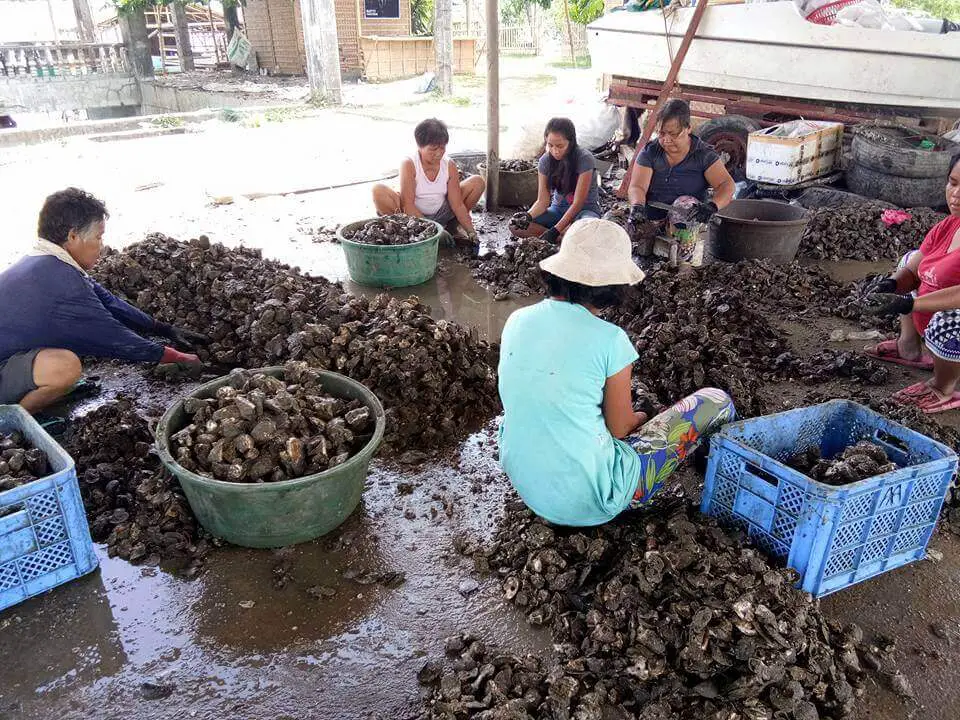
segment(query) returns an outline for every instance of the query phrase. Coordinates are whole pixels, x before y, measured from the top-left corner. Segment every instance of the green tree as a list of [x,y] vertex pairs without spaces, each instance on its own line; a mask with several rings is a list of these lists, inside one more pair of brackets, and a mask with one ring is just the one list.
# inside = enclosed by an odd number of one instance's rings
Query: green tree
[[937,18],[946,18],[955,21],[960,21],[960,0],[893,0],[893,5],[900,8],[915,9],[922,10]]
[[570,19],[574,22],[581,25],[587,25],[602,16],[605,10],[604,0],[570,0]]
[[545,10],[551,8],[552,0],[501,0],[500,5],[500,12],[501,20],[504,24],[511,25],[515,25],[529,18],[528,9],[535,5]]
[[413,35],[422,36],[428,36],[433,34],[434,0],[411,0],[411,10],[412,26],[411,31]]

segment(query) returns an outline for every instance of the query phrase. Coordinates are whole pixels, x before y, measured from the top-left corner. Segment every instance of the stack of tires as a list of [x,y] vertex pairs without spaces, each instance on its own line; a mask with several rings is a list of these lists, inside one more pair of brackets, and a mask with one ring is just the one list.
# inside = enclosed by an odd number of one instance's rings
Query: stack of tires
[[889,202],[901,207],[938,207],[944,204],[944,190],[952,156],[960,151],[960,145],[945,138],[923,132],[916,128],[890,124],[870,124],[853,127],[854,137],[851,148],[852,161],[846,171],[846,180],[849,190],[859,195]]

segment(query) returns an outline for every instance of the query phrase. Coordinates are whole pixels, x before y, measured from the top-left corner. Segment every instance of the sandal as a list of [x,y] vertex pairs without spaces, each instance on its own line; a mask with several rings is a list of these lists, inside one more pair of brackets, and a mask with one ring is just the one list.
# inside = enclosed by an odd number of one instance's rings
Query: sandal
[[910,398],[914,398],[926,394],[929,389],[929,387],[926,381],[920,381],[897,392],[893,393],[892,398],[896,401],[906,400]]
[[955,392],[948,396],[942,394],[931,387],[927,386],[925,391],[912,396],[904,397],[897,401],[901,404],[906,405],[914,405],[925,414],[935,414],[951,410],[960,408],[960,392]]
[[884,362],[888,362],[904,366],[928,370],[932,370],[934,366],[933,360],[929,355],[923,354],[920,360],[911,360],[900,356],[896,338],[883,341],[875,345],[864,348],[864,353],[869,356]]

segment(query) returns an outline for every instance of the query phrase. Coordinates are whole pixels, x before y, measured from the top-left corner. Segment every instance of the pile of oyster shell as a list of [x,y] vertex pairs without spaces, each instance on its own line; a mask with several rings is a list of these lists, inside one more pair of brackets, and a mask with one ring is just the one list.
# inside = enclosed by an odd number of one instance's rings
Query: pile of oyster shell
[[49,474],[49,466],[46,456],[40,449],[33,447],[20,431],[14,431],[10,433],[0,433],[0,492],[18,487]]
[[120,557],[131,562],[162,566],[189,576],[198,573],[210,545],[204,532],[197,523],[177,480],[165,471],[153,449],[154,441],[148,419],[138,412],[132,398],[121,396],[72,421],[63,445],[75,460],[82,499],[93,539],[106,544],[110,557]]
[[844,449],[842,453],[831,459],[821,457],[819,447],[813,447],[788,459],[787,464],[791,467],[820,482],[836,486],[854,483],[881,474],[896,470],[899,466],[890,460],[883,448],[869,441],[862,441]]
[[252,371],[236,370],[230,374],[227,384],[219,388],[212,398],[189,397],[184,402],[184,410],[191,420],[188,425],[171,436],[171,451],[178,463],[185,469],[223,481],[252,483],[277,482],[318,473],[344,463],[366,444],[375,422],[370,409],[358,400],[345,400],[331,395],[324,387],[320,374],[303,362],[292,362],[284,366],[282,377]]
[[465,637],[448,642],[446,660],[431,660],[419,674],[427,689],[425,718],[546,718],[671,720],[675,718],[794,720],[849,717],[865,685],[863,664],[895,674],[888,660],[871,652],[858,626],[840,627],[828,621],[810,596],[794,588],[795,571],[773,567],[761,552],[742,544],[688,504],[678,503],[643,514],[632,513],[597,528],[563,528],[544,523],[518,502],[508,502],[505,522],[488,548],[460,540],[457,549],[472,554],[478,570],[488,568],[497,577],[505,599],[522,611],[532,625],[550,628],[557,658],[549,663],[488,652],[482,643]]
[[103,257],[94,274],[104,285],[162,321],[203,332],[212,338],[209,346],[196,349],[204,361],[251,368],[282,364],[290,360],[303,360],[313,367],[340,372],[367,385],[380,399],[388,412],[382,454],[389,456],[411,451],[431,453],[487,422],[499,409],[495,372],[498,352],[475,331],[454,322],[432,319],[429,308],[414,297],[399,300],[383,294],[373,299],[346,293],[340,284],[304,275],[295,268],[263,259],[259,251],[246,248],[228,249],[203,237],[182,243],[162,235],[151,235],[144,241]]
[[436,235],[438,231],[436,224],[423,219],[402,214],[393,214],[370,220],[358,229],[346,230],[342,232],[344,238],[360,243],[376,245],[405,245],[420,242]]

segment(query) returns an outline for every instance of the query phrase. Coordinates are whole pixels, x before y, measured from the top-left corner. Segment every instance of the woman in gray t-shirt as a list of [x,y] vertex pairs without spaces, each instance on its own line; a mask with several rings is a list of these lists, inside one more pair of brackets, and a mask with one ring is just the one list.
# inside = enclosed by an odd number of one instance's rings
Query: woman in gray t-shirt
[[550,242],[556,242],[559,238],[574,221],[585,218],[600,218],[601,212],[599,201],[595,159],[591,153],[577,145],[575,126],[568,118],[553,118],[547,124],[544,135],[546,152],[541,157],[538,164],[539,182],[538,199],[526,213],[519,213],[510,220],[511,231],[518,237],[539,237]]

